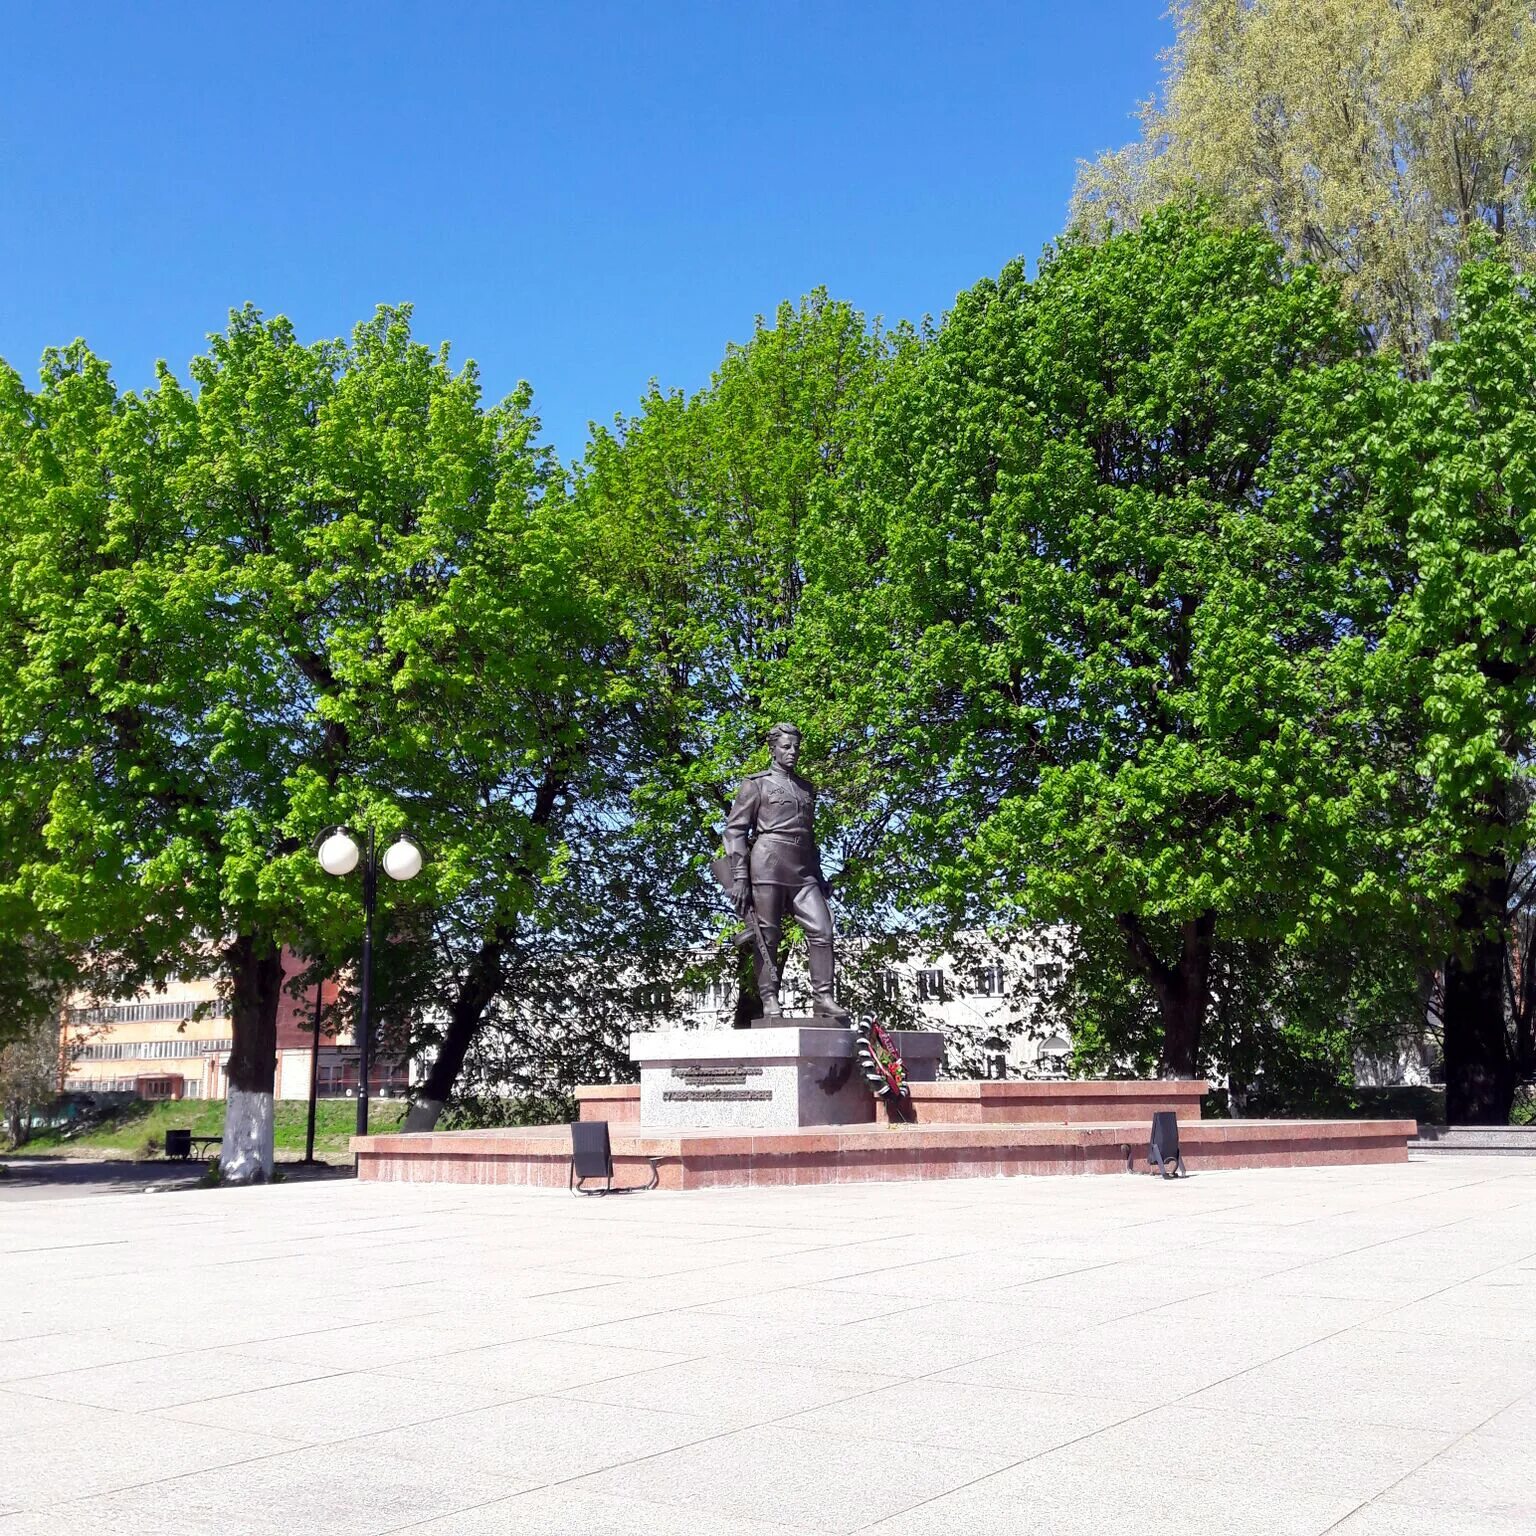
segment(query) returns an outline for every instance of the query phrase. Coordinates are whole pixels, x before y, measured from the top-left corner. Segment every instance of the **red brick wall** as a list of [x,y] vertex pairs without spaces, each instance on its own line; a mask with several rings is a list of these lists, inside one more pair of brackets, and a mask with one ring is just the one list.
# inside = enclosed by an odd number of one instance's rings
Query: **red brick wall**
[[[306,969],[304,962],[290,951],[284,950],[285,981],[280,999],[277,1020],[277,1049],[306,1049],[311,1045],[315,1002],[315,989],[313,985],[303,988],[296,998],[290,991],[288,981]],[[323,998],[327,1007],[334,1003],[337,995],[336,983],[328,979],[323,984]],[[334,1043],[322,1032],[322,1046]]]

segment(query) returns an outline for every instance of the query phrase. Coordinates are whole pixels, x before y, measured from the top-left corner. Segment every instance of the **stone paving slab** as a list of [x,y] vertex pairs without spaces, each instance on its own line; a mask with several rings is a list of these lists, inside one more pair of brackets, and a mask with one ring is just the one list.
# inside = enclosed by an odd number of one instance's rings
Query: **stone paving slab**
[[986,1180],[658,1193],[604,1200],[528,1188],[338,1183],[0,1203],[0,1536],[273,1532],[282,1536],[576,1532],[591,1536],[764,1536],[841,1532],[1182,1536],[1509,1536],[1536,1532],[1536,1167],[1515,1158],[1456,1156],[1406,1164],[1205,1172],[1173,1185],[1139,1178]]

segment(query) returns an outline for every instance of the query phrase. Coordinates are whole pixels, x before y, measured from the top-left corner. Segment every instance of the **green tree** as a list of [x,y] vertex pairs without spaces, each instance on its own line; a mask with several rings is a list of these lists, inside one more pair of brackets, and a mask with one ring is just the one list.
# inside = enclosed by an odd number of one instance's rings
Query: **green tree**
[[1404,746],[1397,769],[1404,811],[1397,833],[1383,842],[1383,855],[1400,874],[1398,890],[1409,910],[1445,913],[1444,1045],[1448,1118],[1454,1123],[1505,1123],[1519,1073],[1532,1071],[1526,1033],[1512,1043],[1505,1017],[1521,1018],[1518,999],[1507,999],[1508,932],[1529,898],[1529,857],[1536,836],[1528,775],[1536,726],[1536,488],[1536,303],[1502,252],[1491,246],[1461,269],[1455,337],[1430,351],[1428,379],[1401,387],[1397,410],[1365,435],[1373,490],[1357,543],[1360,561],[1374,560],[1394,595],[1389,622],[1367,673],[1369,696],[1384,729]]
[[1316,261],[1338,277],[1380,341],[1414,356],[1445,329],[1468,232],[1482,225],[1498,232],[1523,256],[1536,247],[1536,215],[1531,181],[1536,150],[1536,19],[1527,0],[1177,0],[1172,9],[1177,32],[1159,99],[1143,105],[1140,141],[1080,168],[1072,221],[1086,231],[1130,227],[1166,201],[1194,194],[1216,199],[1236,224],[1262,221],[1294,258]]
[[[74,978],[83,958],[53,938],[37,909],[26,869],[47,852],[42,833],[47,819],[48,764],[52,755],[48,738],[28,716],[29,699],[18,683],[27,660],[25,613],[29,596],[16,582],[0,581],[0,1044],[27,1034],[36,1018],[56,1009],[63,988]],[[32,535],[20,516],[22,450],[32,432],[31,401],[20,377],[0,363],[0,548],[12,549]]]
[[7,976],[20,988],[53,984],[54,960],[73,955],[106,986],[131,985],[154,973],[156,941],[142,934],[137,873],[120,834],[92,847],[94,900],[88,913],[72,901],[77,888],[58,857],[62,851],[86,859],[73,840],[99,818],[123,834],[143,806],[170,793],[144,753],[144,722],[164,708],[175,684],[161,684],[152,629],[164,617],[163,597],[144,576],[166,537],[163,476],[185,426],[133,397],[118,397],[105,363],[78,344],[45,355],[40,389],[30,393],[11,369],[0,370],[0,666],[0,759],[6,770],[0,805],[0,889],[8,938]]
[[287,322],[242,310],[192,368],[195,396],[164,369],[153,391],[119,397],[101,363],[80,346],[48,359],[42,391],[26,400],[5,461],[19,537],[6,551],[8,584],[20,602],[23,662],[7,691],[7,753],[32,764],[26,803],[45,806],[41,843],[22,880],[43,922],[62,939],[108,954],[123,979],[220,972],[230,987],[233,1034],[224,1163],[231,1178],[260,1177],[270,1169],[275,1026],[285,942],[330,957],[357,953],[358,894],[319,872],[309,845],[320,827],[340,821],[389,836],[409,822],[435,852],[428,876],[394,902],[464,912],[489,866],[509,880],[509,849],[537,864],[548,852],[512,810],[517,786],[472,780],[489,798],[477,817],[455,819],[471,760],[526,753],[531,727],[511,710],[506,674],[560,663],[516,658],[540,640],[517,621],[530,589],[513,581],[521,562],[541,567],[533,588],[551,585],[528,528],[547,471],[522,394],[492,413],[481,411],[476,377],[409,339],[408,311],[382,310],[347,343],[299,344]]
[[[1304,946],[1271,937],[1218,937],[1212,953],[1202,1067],[1208,1076],[1225,1080],[1224,1107],[1233,1115],[1300,1117],[1339,1112],[1347,1106],[1360,1060],[1393,1061],[1422,1055],[1428,988],[1421,950],[1410,941],[1415,930],[1375,922],[1362,934],[1357,924],[1339,923]],[[1101,920],[1078,929],[1063,994],[1055,1000],[1073,1041],[1076,1068],[1092,1076],[1146,1076],[1157,1069],[1164,1034],[1155,995],[1122,967],[1103,963],[1114,945]]]
[[[805,586],[800,545],[809,520],[840,483],[848,444],[871,391],[912,341],[908,332],[887,335],[849,306],[817,290],[798,305],[780,304],[772,325],[760,318],[750,342],[730,348],[708,387],[690,398],[653,389],[638,416],[595,432],[573,491],[590,541],[590,569],[602,587],[625,651],[615,671],[614,695],[629,722],[618,772],[628,782],[637,858],[666,877],[647,888],[646,905],[664,908],[674,947],[707,940],[723,907],[704,870],[740,774],[762,756],[765,732],[787,704],[781,681]],[[812,735],[807,744],[810,772],[820,742]],[[747,1009],[750,969],[739,972]]]
[[[396,748],[383,769],[431,845],[431,922],[419,932],[421,976],[437,1017],[416,1020],[417,1038],[433,1058],[406,1127],[423,1130],[438,1122],[483,1031],[543,1002],[575,1039],[623,1032],[627,1020],[583,1018],[599,1000],[572,987],[560,998],[553,984],[604,944],[603,922],[621,901],[622,862],[608,845],[620,843],[624,785],[613,777],[620,712],[608,693],[615,646],[602,602],[585,568],[586,539],[550,459],[521,443],[513,452],[504,432],[501,444],[482,459],[496,494],[452,498],[462,543],[441,581],[405,595],[391,613],[380,664],[395,682],[381,697],[397,718],[382,733]],[[512,1075],[537,1080],[540,1065],[523,1059]],[[532,422],[518,410],[518,432],[524,439]]]
[[1298,943],[1338,917],[1338,896],[1355,883],[1352,821],[1376,780],[1350,774],[1355,730],[1343,716],[1331,659],[1353,601],[1336,563],[1338,508],[1325,498],[1285,495],[1294,433],[1369,380],[1353,317],[1315,270],[1290,268],[1263,232],[1224,233],[1203,216],[1169,211],[1099,246],[1069,243],[1050,255],[1033,285],[1017,263],[963,295],[922,357],[876,404],[840,504],[815,530],[812,587],[795,663],[806,708],[840,757],[863,760],[864,811],[881,834],[860,875],[874,898],[910,912],[938,909],[952,931],[983,923],[1068,922],[1094,947],[1089,963],[1112,967],[1150,993],[1157,1009],[1159,1068],[1171,1076],[1197,1071],[1219,944],[1243,938]]

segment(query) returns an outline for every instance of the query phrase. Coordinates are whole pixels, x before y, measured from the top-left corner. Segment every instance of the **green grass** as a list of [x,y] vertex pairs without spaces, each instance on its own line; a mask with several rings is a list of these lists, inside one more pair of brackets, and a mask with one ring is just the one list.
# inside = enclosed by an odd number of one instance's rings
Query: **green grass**
[[[222,1134],[225,1104],[218,1100],[184,1100],[175,1102],[137,1103],[86,1131],[70,1137],[57,1132],[38,1133],[20,1150],[25,1153],[64,1153],[102,1157],[157,1156],[163,1146],[166,1129],[189,1128],[195,1136]],[[331,1099],[317,1101],[315,1156],[336,1161],[348,1157],[348,1140],[355,1130],[356,1100]],[[307,1102],[279,1100],[274,1105],[274,1142],[279,1159],[302,1158],[306,1138]],[[370,1101],[369,1131],[383,1132],[398,1128],[407,1107],[402,1100]]]

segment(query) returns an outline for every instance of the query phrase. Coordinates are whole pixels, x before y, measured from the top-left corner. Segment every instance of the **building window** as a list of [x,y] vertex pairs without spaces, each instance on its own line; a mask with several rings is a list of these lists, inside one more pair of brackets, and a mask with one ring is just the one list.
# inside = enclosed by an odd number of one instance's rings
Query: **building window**
[[355,1091],[358,1079],[358,1061],[356,1057],[339,1059],[322,1056],[318,1072],[318,1095],[325,1097],[351,1096]]
[[232,1039],[200,1040],[178,1037],[173,1039],[156,1041],[101,1041],[84,1044],[78,1051],[78,1059],[88,1061],[115,1060],[153,1060],[186,1058],[229,1051],[232,1047]]
[[1038,1053],[1038,1063],[1040,1071],[1045,1075],[1066,1076],[1072,1043],[1060,1035],[1052,1035],[1041,1042]]
[[190,1020],[203,1005],[194,1000],[117,1003],[90,1008],[76,1007],[70,1010],[71,1021],[78,1025],[93,1025],[129,1022],[154,1022]]
[[918,996],[920,1001],[943,1001],[945,996],[943,971],[938,969],[927,969],[917,971]]
[[1001,996],[1004,991],[1003,967],[1000,962],[981,967],[977,972],[976,987],[978,994],[982,996]]
[[894,1001],[899,999],[901,991],[900,976],[893,970],[886,968],[879,971],[875,978],[875,994],[881,1001]]
[[117,1093],[132,1094],[137,1092],[139,1079],[131,1077],[125,1078],[81,1079],[69,1079],[65,1085],[65,1091],[87,1093]]

